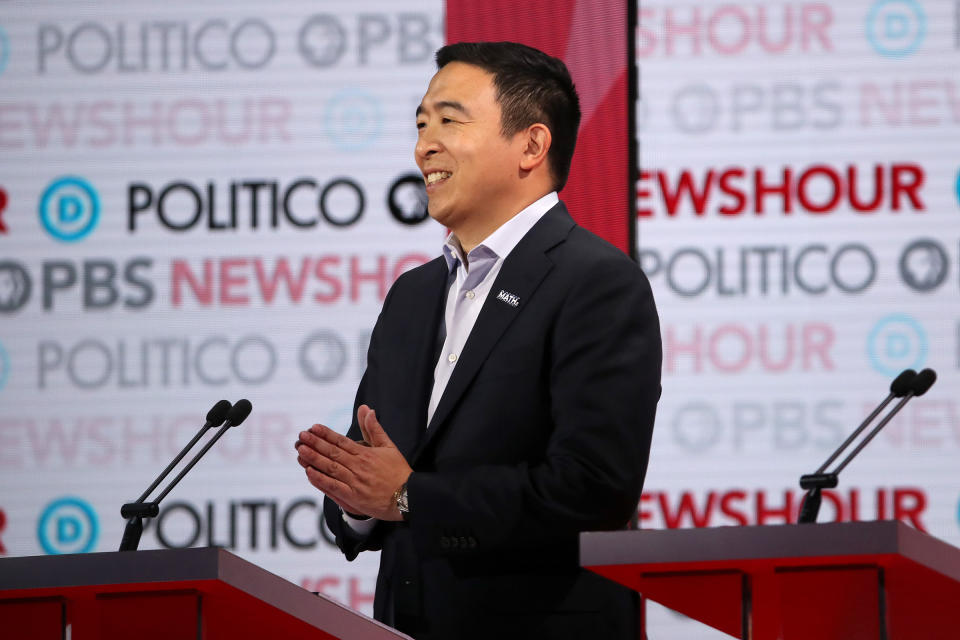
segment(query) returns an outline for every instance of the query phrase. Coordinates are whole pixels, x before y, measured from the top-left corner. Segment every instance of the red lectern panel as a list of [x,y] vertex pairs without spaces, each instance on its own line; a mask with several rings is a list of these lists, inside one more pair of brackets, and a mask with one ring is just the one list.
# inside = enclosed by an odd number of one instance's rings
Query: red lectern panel
[[391,640],[408,637],[323,596],[315,595],[219,548],[123,552],[0,559],[0,634],[4,640],[111,640],[130,637],[140,640],[236,640],[274,638],[289,640]]
[[956,617],[960,594],[960,550],[896,521],[654,531],[627,531],[582,534],[581,541],[581,565],[630,587],[649,598],[736,637],[758,640],[828,640],[921,638],[928,640],[957,638]]
[[0,601],[0,628],[3,632],[3,638],[35,638],[39,639],[52,638],[62,639],[62,632],[64,625],[64,600],[57,598],[49,599],[31,599],[16,601]]
[[[131,635],[131,630],[135,630],[137,640],[163,640],[171,638],[189,638],[196,637],[200,621],[201,595],[197,592],[160,592],[108,594],[97,597],[98,620],[93,628],[98,628],[100,637],[105,638],[123,638]],[[162,621],[162,625],[153,626],[157,621]]]

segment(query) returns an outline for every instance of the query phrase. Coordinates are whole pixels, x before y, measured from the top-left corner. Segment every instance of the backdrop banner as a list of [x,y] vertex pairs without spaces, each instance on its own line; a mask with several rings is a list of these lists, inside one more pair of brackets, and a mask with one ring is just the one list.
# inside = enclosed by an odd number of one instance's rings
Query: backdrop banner
[[[206,412],[219,398],[252,400],[252,416],[224,438],[167,498],[144,534],[141,549],[220,545],[302,586],[371,613],[378,556],[370,552],[347,564],[322,526],[320,495],[306,482],[292,449],[298,431],[318,421],[345,431],[375,317],[394,278],[439,254],[444,228],[427,219],[422,179],[414,163],[415,109],[434,71],[433,53],[469,19],[498,39],[523,38],[523,6],[472,16],[439,0],[253,3],[95,3],[0,1],[0,556],[116,550],[124,527],[119,507],[137,496],[202,425]],[[854,0],[847,2],[643,2],[637,9],[636,52],[639,77],[637,177],[630,194],[627,118],[606,109],[624,102],[629,89],[626,60],[611,34],[622,33],[627,7],[574,0],[554,4],[554,42],[527,41],[565,59],[584,95],[585,120],[567,200],[582,222],[629,250],[629,197],[635,197],[634,251],[652,281],[661,316],[664,354],[663,391],[639,522],[647,529],[793,522],[800,503],[799,475],[813,471],[879,401],[900,369],[934,367],[940,379],[927,395],[912,402],[841,476],[840,487],[825,496],[820,521],[894,518],[960,546],[960,399],[960,162],[960,3],[946,0]],[[725,637],[660,609],[651,611],[650,634],[682,639]]]

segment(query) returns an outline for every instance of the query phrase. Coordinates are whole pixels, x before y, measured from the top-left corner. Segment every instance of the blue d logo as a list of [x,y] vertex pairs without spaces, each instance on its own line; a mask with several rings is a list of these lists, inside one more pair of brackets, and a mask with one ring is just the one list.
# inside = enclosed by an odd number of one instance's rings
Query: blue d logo
[[86,501],[73,497],[64,497],[51,502],[42,512],[38,523],[37,534],[41,546],[47,554],[85,553],[94,549],[98,536],[98,519],[94,510]]
[[883,56],[896,58],[905,57],[913,53],[924,40],[926,29],[926,19],[924,11],[916,0],[877,0],[867,14],[865,28],[867,38],[874,50]]
[[908,314],[894,313],[883,318],[872,328],[867,341],[867,355],[872,367],[883,375],[894,376],[906,368],[921,369],[926,359],[928,347],[926,332],[921,324]]
[[89,234],[95,227],[99,219],[100,205],[99,198],[96,191],[89,182],[82,178],[73,176],[57,178],[43,193],[39,205],[39,214],[42,226],[55,239],[65,242],[75,242]]

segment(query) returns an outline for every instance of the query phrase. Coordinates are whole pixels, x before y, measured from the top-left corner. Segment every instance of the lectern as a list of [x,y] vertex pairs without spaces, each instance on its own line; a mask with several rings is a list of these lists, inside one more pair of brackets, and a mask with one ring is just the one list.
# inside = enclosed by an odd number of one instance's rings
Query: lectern
[[946,640],[960,637],[960,549],[896,521],[864,522],[585,533],[580,536],[581,565],[640,592],[643,596],[738,638],[753,640]]
[[276,638],[287,640],[394,640],[408,637],[327,598],[311,593],[218,547],[188,549],[5,558],[0,561],[0,636],[6,640],[219,640],[238,640]]

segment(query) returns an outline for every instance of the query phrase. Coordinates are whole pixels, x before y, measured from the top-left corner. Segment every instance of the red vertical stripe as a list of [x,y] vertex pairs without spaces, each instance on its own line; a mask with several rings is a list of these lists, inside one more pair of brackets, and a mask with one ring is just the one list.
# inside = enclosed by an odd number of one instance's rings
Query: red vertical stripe
[[578,223],[629,253],[629,225],[636,224],[629,210],[632,187],[630,183],[630,158],[628,105],[627,4],[619,0],[578,0],[556,0],[534,0],[520,4],[503,0],[488,0],[482,3],[471,0],[447,0],[446,19],[447,41],[516,41],[538,48],[565,61],[578,88],[584,113],[569,181],[560,196],[567,204]]

